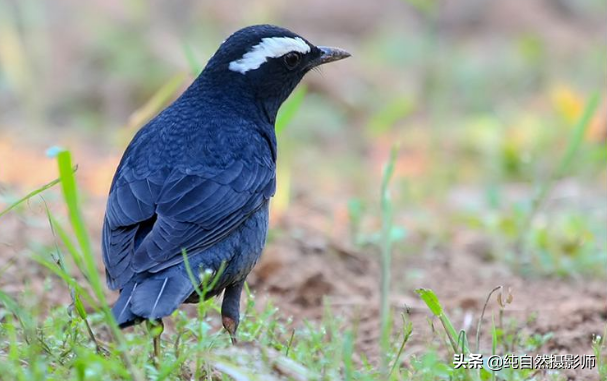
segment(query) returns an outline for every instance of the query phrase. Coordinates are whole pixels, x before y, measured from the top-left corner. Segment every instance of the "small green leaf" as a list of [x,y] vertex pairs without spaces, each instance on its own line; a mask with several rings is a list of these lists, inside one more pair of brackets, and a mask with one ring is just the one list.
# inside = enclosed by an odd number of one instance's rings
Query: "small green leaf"
[[436,295],[432,290],[428,289],[420,288],[415,291],[426,304],[435,316],[439,317],[443,314],[443,310],[438,299]]

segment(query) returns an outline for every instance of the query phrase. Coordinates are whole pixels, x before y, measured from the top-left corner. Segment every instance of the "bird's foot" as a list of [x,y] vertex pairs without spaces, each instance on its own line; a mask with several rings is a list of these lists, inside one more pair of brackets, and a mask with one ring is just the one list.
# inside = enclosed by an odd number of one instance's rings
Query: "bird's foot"
[[153,346],[154,350],[153,357],[154,363],[157,363],[160,356],[161,347],[160,344],[160,337],[164,330],[164,325],[162,320],[151,321],[149,319],[146,323],[147,327],[153,338]]
[[229,333],[232,344],[235,345],[238,343],[236,336],[237,324],[235,320],[227,316],[222,316],[222,322],[223,326],[226,330]]

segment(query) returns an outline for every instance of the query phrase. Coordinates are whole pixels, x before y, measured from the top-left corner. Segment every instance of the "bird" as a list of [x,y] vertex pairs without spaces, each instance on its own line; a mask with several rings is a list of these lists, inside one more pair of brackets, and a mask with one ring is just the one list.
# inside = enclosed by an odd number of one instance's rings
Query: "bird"
[[[162,319],[170,315],[184,303],[200,302],[199,289],[209,274],[215,277],[211,288],[202,296],[206,299],[223,294],[221,309],[222,324],[234,344],[240,320],[240,299],[245,279],[259,259],[265,244],[269,220],[269,202],[276,189],[277,140],[274,128],[279,108],[307,73],[320,65],[350,57],[349,53],[342,49],[315,45],[303,37],[284,28],[272,25],[252,25],[236,31],[223,42],[198,76],[178,98],[137,132],[123,154],[111,183],[102,230],[102,253],[108,288],[120,291],[111,313],[121,329],[143,322],[162,325]],[[158,352],[159,343],[154,336],[154,350]]]

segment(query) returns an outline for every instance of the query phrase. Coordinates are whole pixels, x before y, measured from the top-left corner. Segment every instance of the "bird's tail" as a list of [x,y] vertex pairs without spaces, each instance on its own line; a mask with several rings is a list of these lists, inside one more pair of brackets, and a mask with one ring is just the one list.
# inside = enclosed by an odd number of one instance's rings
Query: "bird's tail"
[[179,275],[172,274],[173,276],[148,278],[138,283],[131,283],[122,289],[119,298],[112,309],[113,314],[121,328],[136,324],[143,319],[154,320],[160,319],[169,315],[179,307],[194,290],[193,286],[189,279]]
[[131,302],[134,291],[136,291],[138,284],[133,282],[128,284],[120,291],[120,295],[118,299],[112,308],[112,312],[120,328],[124,328],[137,323],[139,318],[131,312],[130,307]]

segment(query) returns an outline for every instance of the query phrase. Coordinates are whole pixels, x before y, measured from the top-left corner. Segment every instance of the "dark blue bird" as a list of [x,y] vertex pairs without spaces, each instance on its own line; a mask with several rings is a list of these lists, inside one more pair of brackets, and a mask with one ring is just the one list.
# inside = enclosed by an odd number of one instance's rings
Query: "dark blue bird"
[[258,260],[264,247],[268,228],[268,203],[275,192],[277,147],[274,126],[278,109],[307,72],[318,65],[349,57],[348,53],[339,49],[316,46],[289,30],[269,25],[259,25],[245,28],[231,35],[219,48],[198,77],[182,95],[138,132],[124,153],[111,185],[103,229],[103,256],[109,288],[121,291],[112,311],[119,325],[125,327],[145,320],[160,321],[186,302],[198,302],[198,297],[183,259],[184,251],[197,283],[202,282],[200,273],[216,273],[224,266],[216,284],[206,297],[224,293],[221,313],[223,325],[234,341],[239,321],[240,296],[245,279]]

